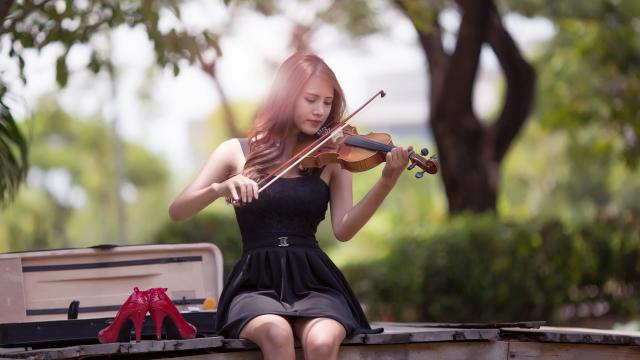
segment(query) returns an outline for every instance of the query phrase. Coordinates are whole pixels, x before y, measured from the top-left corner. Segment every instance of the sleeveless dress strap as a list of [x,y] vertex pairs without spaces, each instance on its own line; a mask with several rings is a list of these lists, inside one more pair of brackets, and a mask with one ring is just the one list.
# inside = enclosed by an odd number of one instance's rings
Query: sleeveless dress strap
[[245,158],[246,158],[249,153],[249,149],[248,142],[246,138],[238,138],[238,140],[240,144]]

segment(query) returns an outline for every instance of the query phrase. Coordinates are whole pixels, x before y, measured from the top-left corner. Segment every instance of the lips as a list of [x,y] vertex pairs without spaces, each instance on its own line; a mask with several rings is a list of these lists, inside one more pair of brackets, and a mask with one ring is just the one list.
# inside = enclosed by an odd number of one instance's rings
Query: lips
[[310,119],[306,121],[315,126],[319,126],[322,125],[322,121],[320,120],[313,120]]

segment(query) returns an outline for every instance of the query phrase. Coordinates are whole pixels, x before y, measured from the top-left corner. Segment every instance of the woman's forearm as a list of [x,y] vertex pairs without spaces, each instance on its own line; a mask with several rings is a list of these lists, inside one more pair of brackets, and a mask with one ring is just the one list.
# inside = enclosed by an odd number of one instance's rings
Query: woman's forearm
[[395,182],[391,183],[383,178],[380,178],[363,198],[348,211],[343,217],[338,228],[334,231],[339,241],[348,241],[366,224],[380,206],[395,184]]
[[206,207],[221,196],[216,189],[216,184],[212,184],[212,185],[180,195],[169,207],[169,216],[174,221],[181,221],[194,215]]

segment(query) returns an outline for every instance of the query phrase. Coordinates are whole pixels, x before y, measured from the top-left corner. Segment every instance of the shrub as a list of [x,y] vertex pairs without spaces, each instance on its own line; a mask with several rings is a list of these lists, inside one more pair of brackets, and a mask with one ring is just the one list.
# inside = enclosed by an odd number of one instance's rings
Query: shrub
[[492,216],[458,217],[441,229],[430,232],[416,231],[399,234],[386,258],[375,263],[353,264],[342,268],[372,318],[404,321],[467,322],[546,320],[552,323],[562,323],[579,314],[564,311],[568,305],[587,307],[579,316],[601,316],[608,313],[628,317],[638,313],[638,281],[640,277],[640,225],[636,217],[627,219],[604,219],[587,224],[570,226],[553,219],[517,223],[500,220]]

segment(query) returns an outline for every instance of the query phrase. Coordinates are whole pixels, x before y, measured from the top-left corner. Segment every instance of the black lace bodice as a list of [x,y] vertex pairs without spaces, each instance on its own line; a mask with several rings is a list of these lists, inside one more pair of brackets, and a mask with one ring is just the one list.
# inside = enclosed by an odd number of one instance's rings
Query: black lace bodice
[[253,242],[257,242],[280,236],[294,236],[306,238],[314,238],[319,223],[324,219],[329,199],[329,187],[318,175],[278,179],[269,187],[259,194],[259,199],[239,207],[235,208],[236,214],[244,245],[249,245]]

